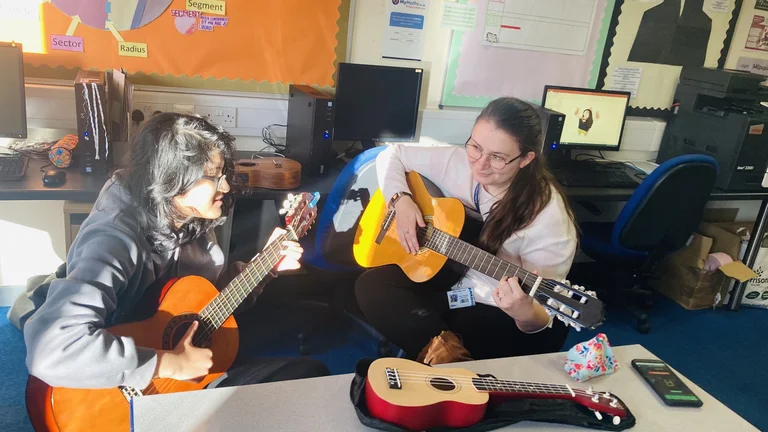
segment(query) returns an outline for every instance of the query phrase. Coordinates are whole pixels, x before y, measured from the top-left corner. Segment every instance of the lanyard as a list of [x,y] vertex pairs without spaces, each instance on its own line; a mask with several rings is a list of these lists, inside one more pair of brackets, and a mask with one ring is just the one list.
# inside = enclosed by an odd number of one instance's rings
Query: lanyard
[[475,207],[478,213],[482,215],[482,213],[480,209],[479,200],[479,192],[480,184],[478,183],[475,188],[474,193],[474,201]]

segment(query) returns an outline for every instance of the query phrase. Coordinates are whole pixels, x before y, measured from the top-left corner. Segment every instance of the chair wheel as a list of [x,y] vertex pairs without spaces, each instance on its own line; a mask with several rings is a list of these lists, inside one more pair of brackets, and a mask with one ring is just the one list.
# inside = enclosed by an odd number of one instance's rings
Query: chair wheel
[[649,323],[645,322],[641,322],[637,324],[637,331],[642,334],[647,334],[649,333],[651,329],[651,325]]

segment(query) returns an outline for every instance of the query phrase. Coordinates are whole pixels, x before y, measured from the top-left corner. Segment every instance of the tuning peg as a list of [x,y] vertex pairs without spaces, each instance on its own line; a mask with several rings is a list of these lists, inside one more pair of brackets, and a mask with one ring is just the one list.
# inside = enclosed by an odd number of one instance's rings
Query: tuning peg
[[608,392],[604,392],[602,396],[605,398],[610,399],[612,395]]
[[572,314],[572,316],[574,319],[578,319],[580,315],[581,314],[577,311],[575,311]]
[[283,208],[278,211],[278,213],[281,215],[283,215],[287,214],[288,210],[284,208]]
[[595,394],[592,398],[592,402],[598,403],[599,402],[599,398],[600,398],[599,394]]
[[613,424],[615,425],[619,425],[621,420],[620,417],[616,416],[614,416],[613,419]]
[[602,415],[599,411],[595,410],[591,410],[593,411],[595,415],[598,420],[602,420]]
[[292,203],[288,200],[284,200],[282,204],[284,208],[286,208],[290,206],[291,204]]
[[293,200],[295,197],[295,195],[291,193],[287,194],[288,201],[289,200]]
[[575,285],[572,287],[579,291],[585,291],[585,288],[583,286]]
[[618,406],[618,401],[614,398],[609,405],[614,408],[617,408]]
[[594,389],[592,385],[590,385],[587,390],[587,394],[592,395],[594,393]]

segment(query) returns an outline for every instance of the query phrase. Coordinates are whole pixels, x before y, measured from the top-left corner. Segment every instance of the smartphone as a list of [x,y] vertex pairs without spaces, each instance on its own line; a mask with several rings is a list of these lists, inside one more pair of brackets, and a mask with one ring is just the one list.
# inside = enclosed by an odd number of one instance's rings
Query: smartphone
[[631,364],[667,405],[671,406],[686,407],[701,407],[703,403],[664,362],[654,359],[634,359]]

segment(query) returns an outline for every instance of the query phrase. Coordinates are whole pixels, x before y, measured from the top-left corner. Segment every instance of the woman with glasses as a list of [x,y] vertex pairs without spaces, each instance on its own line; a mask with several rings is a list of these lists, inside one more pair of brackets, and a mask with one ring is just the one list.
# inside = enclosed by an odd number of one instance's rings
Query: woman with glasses
[[[376,160],[379,185],[395,212],[397,234],[402,247],[410,253],[418,253],[417,228],[425,226],[421,213],[411,197],[404,173],[414,170],[435,183],[446,196],[457,198],[483,220],[476,246],[546,278],[564,279],[569,271],[576,249],[577,237],[572,214],[565,198],[545,166],[541,153],[541,128],[538,114],[531,105],[513,98],[501,98],[493,101],[480,113],[465,146],[426,147],[395,145],[382,152]],[[404,350],[409,358],[434,363],[462,360],[493,358],[558,351],[561,347],[568,331],[559,321],[553,322],[543,307],[523,292],[516,277],[499,281],[473,270],[457,272],[447,264],[436,276],[424,283],[413,283],[396,265],[367,270],[356,282],[356,297],[364,315],[384,336]],[[471,292],[477,306],[454,308],[449,304],[450,294],[466,295]]]
[[[126,386],[144,389],[154,377],[192,380],[205,376],[212,365],[211,349],[193,346],[190,342],[198,326],[193,324],[173,350],[162,351],[135,345],[133,339],[111,335],[104,327],[147,318],[155,312],[159,291],[169,279],[189,275],[202,276],[221,289],[242,269],[244,263],[236,263],[230,271],[222,271],[224,256],[216,241],[213,228],[223,223],[231,200],[227,172],[233,165],[234,137],[201,118],[173,113],[163,113],[149,119],[133,139],[130,159],[126,167],[116,172],[103,188],[88,218],[84,221],[67,257],[66,275],[40,287],[31,296],[34,309],[22,315],[21,324],[27,347],[27,363],[30,373],[54,387],[99,388]],[[313,359],[248,358],[242,354],[217,386],[221,387],[324,375],[329,372],[323,364]],[[302,252],[298,244],[287,241],[285,257],[275,270],[296,269]]]

